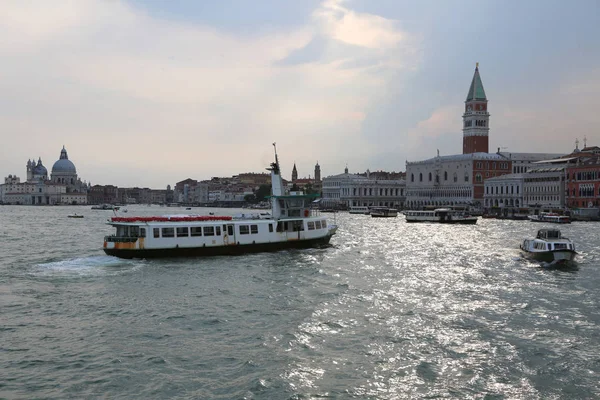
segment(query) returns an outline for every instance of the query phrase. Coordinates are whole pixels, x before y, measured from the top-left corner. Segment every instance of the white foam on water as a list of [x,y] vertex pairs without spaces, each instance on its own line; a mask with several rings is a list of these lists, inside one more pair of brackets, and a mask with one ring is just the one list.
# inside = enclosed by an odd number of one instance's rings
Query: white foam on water
[[84,257],[37,264],[38,273],[54,275],[73,275],[77,276],[104,275],[113,275],[131,271],[142,267],[145,262],[138,260],[125,260],[110,256],[91,256],[89,257]]

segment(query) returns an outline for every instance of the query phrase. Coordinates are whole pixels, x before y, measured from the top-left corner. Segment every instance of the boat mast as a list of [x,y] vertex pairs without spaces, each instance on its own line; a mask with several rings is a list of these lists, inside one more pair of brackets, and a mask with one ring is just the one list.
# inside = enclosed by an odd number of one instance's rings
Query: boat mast
[[273,144],[275,156],[275,162],[271,164],[270,168],[266,169],[271,171],[271,201],[272,215],[274,219],[279,219],[282,215],[282,210],[277,198],[277,196],[284,196],[283,182],[282,181],[276,148],[276,143],[274,142]]

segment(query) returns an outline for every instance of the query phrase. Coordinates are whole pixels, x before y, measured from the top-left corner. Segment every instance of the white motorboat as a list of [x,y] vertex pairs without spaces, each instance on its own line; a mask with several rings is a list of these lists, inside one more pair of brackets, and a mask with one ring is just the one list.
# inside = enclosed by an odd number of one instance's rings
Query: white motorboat
[[525,239],[520,247],[526,254],[527,256],[536,260],[550,262],[571,261],[576,257],[575,244],[569,239],[562,236],[560,230],[556,229],[540,229],[537,234],[536,238],[532,239]]
[[349,210],[349,214],[361,214],[368,215],[370,212],[369,207],[365,206],[351,206]]

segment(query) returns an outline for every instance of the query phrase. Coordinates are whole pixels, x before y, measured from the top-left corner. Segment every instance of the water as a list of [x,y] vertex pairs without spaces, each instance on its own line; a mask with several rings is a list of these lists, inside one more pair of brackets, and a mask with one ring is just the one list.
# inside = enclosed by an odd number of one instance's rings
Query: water
[[[579,246],[578,262],[564,269],[523,260],[518,251],[519,242],[544,225],[523,221],[480,220],[476,226],[451,226],[404,223],[404,218],[376,219],[360,215],[336,214],[339,229],[329,248],[228,257],[166,260],[122,260],[106,256],[100,249],[103,236],[113,231],[103,223],[112,213],[81,207],[0,207],[0,398],[99,398],[290,399],[340,398],[379,399],[453,398],[520,399],[583,399],[600,397],[600,285],[598,224],[576,223],[559,228]],[[174,212],[167,208],[131,206],[127,215]],[[86,215],[84,219],[70,219],[65,216],[75,212]]]

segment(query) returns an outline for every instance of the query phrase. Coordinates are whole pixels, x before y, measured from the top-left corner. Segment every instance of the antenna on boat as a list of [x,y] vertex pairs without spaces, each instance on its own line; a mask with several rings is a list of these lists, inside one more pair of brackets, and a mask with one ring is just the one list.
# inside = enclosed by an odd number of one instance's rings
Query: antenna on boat
[[278,166],[278,159],[276,147],[276,142],[273,142],[273,144],[275,155],[275,161]]

